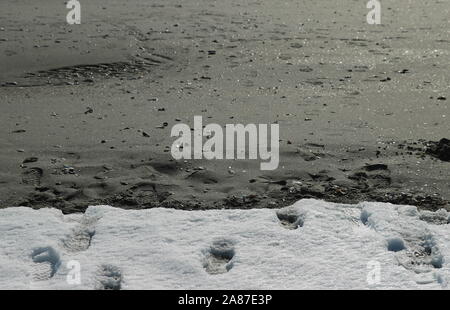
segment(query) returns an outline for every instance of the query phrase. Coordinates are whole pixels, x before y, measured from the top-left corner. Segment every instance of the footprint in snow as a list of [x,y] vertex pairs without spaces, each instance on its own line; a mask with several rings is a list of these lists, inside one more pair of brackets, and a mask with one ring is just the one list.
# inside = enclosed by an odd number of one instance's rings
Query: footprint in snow
[[101,290],[121,290],[122,286],[123,279],[122,272],[119,268],[113,265],[108,264],[104,264],[99,267],[95,279],[96,284],[94,289]]
[[92,217],[88,217],[84,216],[79,226],[76,227],[69,236],[68,236],[62,241],[64,248],[70,252],[74,252],[85,251],[90,247],[92,239],[95,234],[95,226],[99,218]]
[[60,256],[56,250],[51,247],[41,247],[35,248],[32,252],[31,257],[34,264],[32,268],[32,277],[33,281],[43,281],[51,279],[56,273],[61,264]]
[[232,260],[235,254],[234,245],[232,241],[225,239],[220,239],[213,242],[212,244],[205,252],[204,264],[203,265],[207,273],[212,275],[225,273],[231,270],[233,266]]
[[277,211],[276,214],[280,222],[280,223],[284,228],[293,230],[299,228],[299,227],[303,227],[305,219],[305,214],[304,214],[293,208],[284,208]]

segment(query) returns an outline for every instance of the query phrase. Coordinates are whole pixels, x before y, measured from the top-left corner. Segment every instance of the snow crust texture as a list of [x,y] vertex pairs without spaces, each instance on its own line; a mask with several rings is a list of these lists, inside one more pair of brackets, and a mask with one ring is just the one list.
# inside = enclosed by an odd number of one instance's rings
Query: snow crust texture
[[125,210],[104,206],[89,207],[85,214],[64,215],[57,209],[8,208],[0,210],[0,289],[279,289],[448,289],[450,246],[449,212],[442,210],[436,212],[418,211],[416,207],[376,203],[361,203],[357,205],[334,204],[316,200],[301,200],[292,206],[281,209],[186,211],[159,208],[144,210]]

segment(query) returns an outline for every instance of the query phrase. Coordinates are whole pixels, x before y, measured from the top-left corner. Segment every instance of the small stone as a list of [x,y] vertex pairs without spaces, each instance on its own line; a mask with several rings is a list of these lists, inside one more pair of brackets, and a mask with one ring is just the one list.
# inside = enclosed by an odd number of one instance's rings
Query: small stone
[[65,165],[64,164],[63,173],[66,174],[75,174],[75,169],[72,167]]
[[38,158],[36,157],[29,157],[23,160],[23,164],[27,163],[31,163],[39,161],[38,160]]
[[291,46],[293,48],[301,48],[304,46],[302,44],[298,43],[292,43]]

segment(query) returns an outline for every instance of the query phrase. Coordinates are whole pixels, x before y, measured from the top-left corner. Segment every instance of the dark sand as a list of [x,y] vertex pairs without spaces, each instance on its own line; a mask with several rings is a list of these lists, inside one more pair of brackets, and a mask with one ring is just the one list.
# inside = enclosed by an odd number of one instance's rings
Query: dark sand
[[[432,209],[449,208],[450,192],[450,163],[436,152],[449,152],[428,142],[450,137],[450,73],[449,2],[436,0],[420,1],[382,1],[382,25],[367,25],[365,1],[339,0],[330,4],[315,0],[257,1],[166,0],[162,1],[82,0],[82,24],[70,26],[65,21],[66,9],[63,1],[2,0],[0,6],[0,206],[58,207],[66,213],[82,211],[89,205],[104,204],[127,208],[171,207],[191,209],[279,207],[307,197],[350,203],[366,200],[410,204]],[[170,129],[178,122],[192,124],[194,115],[202,115],[205,123],[278,123],[280,127],[280,165],[276,171],[259,171],[260,161],[172,160]]]

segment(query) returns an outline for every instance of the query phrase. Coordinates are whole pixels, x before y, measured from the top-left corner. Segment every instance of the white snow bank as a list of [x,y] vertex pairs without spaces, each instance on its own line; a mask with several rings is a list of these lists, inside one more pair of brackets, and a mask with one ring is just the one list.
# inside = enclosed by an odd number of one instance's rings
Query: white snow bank
[[[415,207],[375,203],[362,203],[358,205],[343,205],[314,200],[302,200],[288,208],[277,210],[262,209],[241,210],[185,211],[167,209],[125,210],[104,206],[89,207],[84,215],[62,215],[60,211],[53,209],[12,208],[0,210],[0,289],[42,289],[46,288],[77,289],[112,288],[131,289],[332,289],[366,288],[433,289],[446,288],[449,277],[450,238],[449,215],[446,211],[419,213]],[[81,282],[78,286],[66,278],[77,279],[76,267],[79,262]]]

